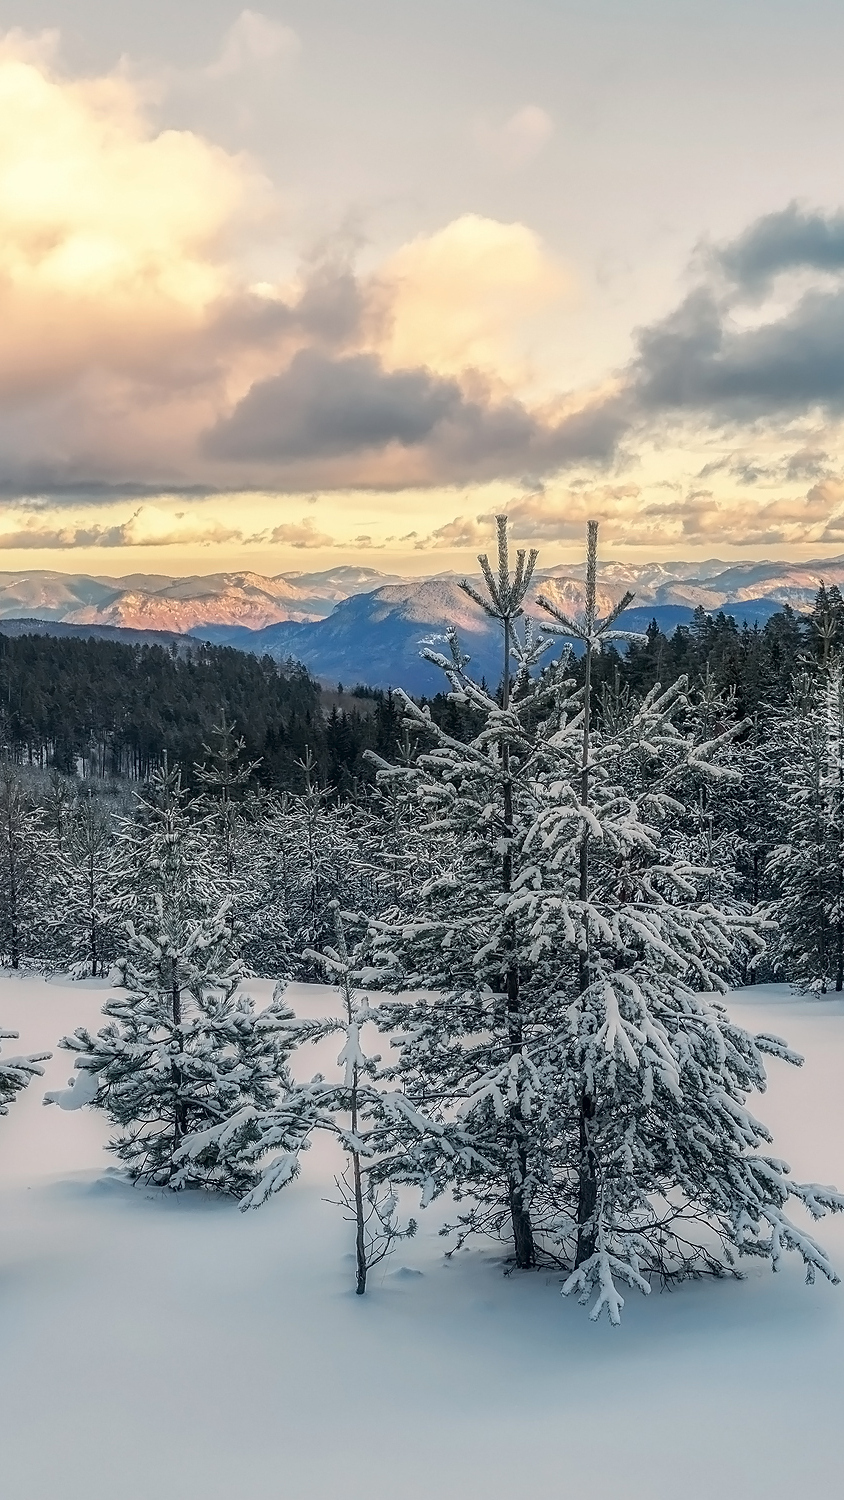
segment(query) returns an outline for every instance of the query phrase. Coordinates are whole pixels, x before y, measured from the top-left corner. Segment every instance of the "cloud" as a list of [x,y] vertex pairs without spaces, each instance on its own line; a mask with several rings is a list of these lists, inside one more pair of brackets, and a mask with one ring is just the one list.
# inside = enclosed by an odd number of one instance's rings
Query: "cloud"
[[670,316],[640,333],[638,355],[631,372],[634,396],[644,412],[674,413],[695,412],[716,423],[745,422],[782,413],[801,413],[818,406],[837,414],[844,411],[844,287],[830,291],[812,290],[800,298],[796,308],[762,326],[743,331],[731,317],[735,307],[722,305],[707,288],[696,289]]
[[[50,38],[35,46],[14,33],[0,47],[0,316],[5,334],[0,359],[0,493],[68,498],[202,491],[290,485],[293,490],[436,483],[546,470],[569,452],[602,461],[612,449],[618,414],[538,405],[519,394],[536,328],[571,292],[570,278],[528,228],[468,215],[403,247],[380,266],[360,275],[337,245],[285,283],[247,283],[234,255],[239,237],[273,212],[272,194],[252,164],[189,131],[156,131],[145,117],[142,95],[127,74],[71,80],[59,71]],[[289,42],[286,31],[255,12],[243,12],[227,37],[220,68],[281,56]]]
[[[341,235],[283,279],[259,281],[248,254],[257,227],[279,229],[278,200],[248,156],[222,150],[195,131],[157,129],[129,73],[78,79],[62,74],[53,33],[31,40],[14,32],[0,46],[0,494],[28,502],[6,529],[14,547],[276,543],[301,549],[334,545],[328,533],[303,520],[246,532],[198,513],[193,534],[164,498],[246,492],[314,495],[514,482],[523,491],[509,508],[519,537],[560,542],[578,533],[591,506],[611,538],[637,545],[750,536],[815,539],[839,524],[834,425],[844,419],[844,213],[819,214],[793,204],[696,257],[692,289],[669,313],[637,332],[633,359],[594,390],[560,392],[540,353],[554,350],[578,290],[570,271],[528,226],[466,213],[361,270]],[[227,34],[208,93],[270,85],[297,45],[289,29],[255,11],[243,11]],[[479,526],[463,500],[464,516],[390,517],[387,526],[421,548],[476,546]],[[552,121],[534,104],[492,127],[489,139],[523,161],[548,140]],[[117,521],[63,523],[74,507],[160,496]],[[637,453],[677,488],[668,492],[636,468],[634,485],[617,482]]]
[[299,38],[292,28],[270,19],[260,12],[244,9],[227,31],[219,58],[204,70],[207,77],[212,79],[225,78],[257,67],[274,69],[298,55],[300,48]]
[[234,220],[243,218],[265,189],[258,175],[245,163],[187,131],[149,131],[132,84],[122,76],[70,81],[24,54],[8,38],[0,48],[0,315],[4,331],[0,368],[0,392],[7,399],[60,384],[94,361],[119,372],[149,378],[165,352],[194,331],[212,305],[230,289],[230,274],[222,253],[222,240]]
[[287,523],[278,525],[272,530],[269,539],[272,543],[287,545],[297,549],[314,549],[335,546],[334,538],[327,534],[317,531],[315,524],[311,518],[304,518],[298,523]]
[[716,252],[716,262],[735,284],[746,289],[763,288],[777,275],[789,270],[808,268],[833,273],[844,272],[844,213],[825,215],[809,212],[793,202],[783,210],[760,217],[733,241]]
[[645,416],[695,414],[714,424],[746,423],[820,409],[837,417],[844,412],[844,214],[822,215],[793,206],[757,220],[735,240],[712,253],[702,279],[670,315],[639,331],[637,354],[627,374],[631,396]]
[[220,422],[206,440],[206,451],[218,458],[267,462],[350,454],[395,443],[408,447],[429,437],[434,427],[463,403],[461,393],[454,383],[442,381],[419,369],[386,373],[373,355],[357,355],[336,359],[310,348],[296,354],[286,372],[255,384],[229,417]]
[[0,533],[0,550],[60,550],[104,546],[121,546],[125,544],[123,527],[104,528],[97,526],[91,528],[71,527],[27,526]]
[[515,475],[552,471],[569,459],[603,461],[611,455],[623,414],[610,404],[563,415],[534,412],[513,398],[502,400],[480,388],[469,397],[456,381],[440,379],[423,369],[389,371],[372,355],[331,356],[311,349],[298,352],[285,372],[255,384],[234,410],[205,435],[204,448],[213,459],[271,466],[280,483],[298,488],[347,486],[350,474],[361,487],[389,487]]
[[503,168],[510,170],[520,168],[534,159],[554,134],[554,123],[550,115],[543,108],[530,103],[517,110],[502,123],[496,125],[488,117],[481,117],[475,121],[472,132],[475,142],[485,154]]
[[137,509],[127,520],[108,525],[73,526],[53,523],[29,524],[0,534],[0,550],[70,550],[82,548],[109,548],[131,546],[207,545],[233,541],[241,543],[260,539],[246,536],[240,529],[230,527],[216,519],[187,513],[167,513],[154,506],[144,506]]
[[476,518],[459,515],[451,521],[436,529],[428,536],[415,541],[416,550],[442,549],[453,550],[471,547],[484,547],[488,544],[490,533],[489,518],[485,516]]
[[547,541],[568,540],[581,537],[586,520],[597,517],[607,523],[634,516],[641,501],[641,488],[634,483],[567,490],[557,495],[541,492],[516,499],[507,506],[514,538]]
[[524,377],[530,349],[536,342],[536,319],[544,323],[573,297],[573,275],[547,250],[538,236],[522,223],[503,223],[466,213],[434,234],[416,237],[382,264],[367,290],[370,301],[382,301],[382,323],[371,346],[392,369],[420,364],[444,376],[457,376],[471,366],[518,381]]

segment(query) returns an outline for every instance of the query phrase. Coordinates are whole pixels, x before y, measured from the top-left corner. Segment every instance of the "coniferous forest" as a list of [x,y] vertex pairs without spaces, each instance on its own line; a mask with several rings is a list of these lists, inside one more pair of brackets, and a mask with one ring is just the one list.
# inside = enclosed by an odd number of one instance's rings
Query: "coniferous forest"
[[[75,1056],[75,1084],[48,1100],[103,1109],[115,1128],[111,1146],[133,1181],[225,1192],[255,1207],[292,1179],[313,1133],[327,1130],[346,1153],[338,1199],[355,1225],[356,1287],[417,1221],[401,1217],[399,1189],[416,1189],[423,1205],[448,1194],[456,1246],[479,1234],[506,1241],[515,1267],[562,1266],[566,1289],[619,1321],[623,1284],[647,1290],[652,1280],[734,1269],[749,1254],[777,1263],[787,1250],[835,1280],[824,1250],[786,1213],[791,1199],[817,1218],[844,1207],[835,1190],[799,1183],[766,1150],[767,1132],[746,1107],[748,1094],[765,1089],[765,1056],[801,1062],[780,1038],[737,1027],[719,998],[730,986],[774,977],[823,994],[844,990],[844,602],[823,588],[807,620],[785,610],[756,631],[698,612],[689,629],[631,637],[622,624],[627,595],[604,620],[595,614],[597,526],[589,524],[585,609],[573,619],[539,594],[540,626],[523,615],[537,554],[509,556],[505,518],[499,518],[497,559],[482,558],[483,587],[463,586],[500,628],[502,672],[496,688],[472,679],[455,630],[444,653],[424,652],[443,671],[444,691],[432,702],[370,692],[325,712],[320,688],[303,669],[206,647],[183,657],[160,649],[33,637],[2,642],[4,752],[0,768],[0,950],[6,965],[111,977],[119,993],[106,1001],[101,1030],[75,1029],[59,1043]],[[300,1044],[338,1033],[343,1081],[295,1082],[290,1063]],[[325,979],[339,987],[340,1010],[322,1020],[298,1020],[284,997],[290,979]],[[241,987],[251,973],[277,980],[273,1005],[257,1013]],[[40,1053],[0,1072],[9,1098],[39,1071]],[[384,1054],[364,1050],[364,1027],[384,1033]]]

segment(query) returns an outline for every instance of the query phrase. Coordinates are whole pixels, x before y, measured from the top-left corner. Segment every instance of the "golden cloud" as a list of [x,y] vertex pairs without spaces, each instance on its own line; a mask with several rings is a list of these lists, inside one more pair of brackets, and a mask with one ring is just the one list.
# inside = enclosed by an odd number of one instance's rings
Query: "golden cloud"
[[388,308],[387,331],[377,337],[377,349],[388,369],[423,366],[443,376],[460,376],[473,367],[483,371],[488,378],[505,376],[509,385],[530,378],[530,351],[536,331],[535,321],[572,298],[573,277],[547,250],[538,236],[522,223],[505,224],[473,214],[461,216],[436,233],[414,239],[386,261],[374,281],[381,287]]
[[266,189],[250,165],[187,131],[152,131],[144,118],[136,88],[121,75],[73,81],[63,78],[17,33],[0,42],[0,323],[0,392],[8,395],[61,383],[92,364],[154,380],[156,363],[207,319],[210,307],[233,286],[224,252],[225,237],[231,226],[256,208]]
[[313,520],[304,517],[300,522],[279,524],[270,533],[269,539],[272,543],[290,546],[296,549],[318,549],[335,545],[334,538],[328,534],[318,531]]

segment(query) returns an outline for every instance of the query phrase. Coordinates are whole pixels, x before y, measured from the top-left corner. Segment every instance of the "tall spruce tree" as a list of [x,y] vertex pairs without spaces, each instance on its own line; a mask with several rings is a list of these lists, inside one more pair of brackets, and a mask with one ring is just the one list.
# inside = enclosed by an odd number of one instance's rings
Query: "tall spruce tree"
[[[513,1229],[522,1211],[530,1214],[531,1252],[513,1256],[523,1266],[542,1253],[571,1267],[566,1286],[617,1321],[623,1304],[619,1280],[647,1291],[651,1279],[733,1266],[749,1253],[777,1262],[786,1248],[801,1254],[809,1274],[835,1275],[821,1247],[785,1214],[791,1198],[817,1216],[844,1208],[844,1198],[828,1189],[793,1182],[782,1164],[763,1152],[769,1134],[747,1109],[747,1093],[765,1088],[764,1055],[799,1061],[777,1037],[751,1035],[733,1023],[719,997],[742,953],[759,946],[755,924],[738,902],[713,899],[711,867],[674,838],[691,772],[729,752],[731,731],[704,742],[682,726],[688,707],[683,680],[664,691],[655,686],[622,722],[599,733],[589,687],[591,658],[611,636],[626,599],[602,622],[595,612],[596,528],[590,527],[585,611],[576,622],[545,600],[551,630],[580,642],[585,651],[585,690],[574,694],[563,662],[524,682],[521,697],[494,701],[469,679],[456,643],[447,667],[454,692],[484,717],[481,733],[467,745],[451,739],[408,699],[404,711],[415,731],[430,736],[409,777],[429,838],[436,842],[443,871],[400,922],[369,921],[370,958],[359,980],[406,992],[379,1008],[397,1054],[387,1070],[411,1105],[437,1128],[405,1135],[403,1158],[392,1162],[393,1179],[422,1185],[424,1201],[447,1188],[470,1203],[461,1231]],[[507,559],[500,522],[500,577],[506,581]],[[642,769],[632,791],[627,768],[633,758]],[[518,1032],[513,1028],[513,992],[518,996]]]
[[128,878],[124,845],[118,838],[114,817],[89,784],[83,783],[64,811],[61,845],[57,848],[50,879],[51,914],[50,924],[56,935],[57,952],[70,963],[72,975],[106,976],[116,959],[119,928],[118,904],[114,897]]
[[45,830],[37,808],[19,770],[9,758],[3,756],[0,760],[0,959],[17,971],[25,960],[43,956],[44,936],[47,929],[46,895],[51,864],[49,857],[52,842]]
[[768,750],[775,791],[771,811],[778,838],[767,865],[767,876],[771,890],[770,915],[774,925],[771,959],[776,973],[821,993],[844,989],[844,673],[839,659],[832,655],[817,672],[806,669],[795,678],[790,699],[773,721]]

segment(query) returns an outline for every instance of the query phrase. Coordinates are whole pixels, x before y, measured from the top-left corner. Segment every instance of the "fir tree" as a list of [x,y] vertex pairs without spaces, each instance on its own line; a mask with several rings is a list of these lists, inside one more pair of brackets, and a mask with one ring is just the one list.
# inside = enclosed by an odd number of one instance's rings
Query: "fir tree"
[[12,969],[17,970],[25,958],[33,958],[40,952],[44,934],[46,878],[50,867],[42,822],[17,769],[7,757],[0,760],[0,957],[5,958]]
[[839,660],[833,657],[817,675],[805,670],[794,681],[791,699],[775,720],[769,746],[775,791],[772,812],[780,836],[769,860],[767,874],[771,889],[770,915],[775,927],[771,959],[776,972],[820,993],[844,988],[844,674]]
[[[48,1051],[33,1054],[0,1058],[0,1115],[7,1115],[9,1105],[28,1085],[34,1077],[43,1075],[44,1070],[41,1064],[53,1055]],[[0,1029],[0,1041],[19,1039],[19,1033],[15,1031]]]
[[335,927],[335,943],[321,952],[311,951],[305,956],[340,988],[341,1014],[308,1021],[297,1021],[285,1010],[281,1023],[291,1046],[339,1034],[343,1042],[337,1061],[343,1078],[335,1081],[318,1075],[305,1084],[294,1084],[287,1069],[279,1070],[279,1095],[269,1108],[247,1107],[223,1125],[212,1126],[181,1149],[182,1158],[224,1144],[231,1159],[245,1171],[262,1170],[260,1179],[241,1205],[245,1209],[259,1206],[298,1175],[300,1155],[316,1131],[327,1134],[340,1144],[348,1165],[335,1180],[341,1206],[355,1227],[355,1293],[364,1295],[369,1271],[391,1253],[397,1242],[416,1233],[416,1220],[410,1219],[402,1230],[398,1220],[398,1199],[390,1179],[393,1162],[402,1160],[401,1135],[411,1129],[418,1136],[431,1129],[403,1094],[389,1092],[380,1085],[379,1058],[365,1054],[360,1033],[367,1023],[377,1019],[366,995],[354,987],[354,973],[360,961],[360,949],[349,951],[339,906],[334,902],[331,911]]
[[299,764],[304,784],[301,793],[285,799],[284,808],[273,824],[276,835],[278,864],[284,880],[290,937],[300,978],[314,977],[313,961],[305,955],[313,950],[321,951],[333,935],[333,901],[341,897],[353,865],[353,858],[347,835],[348,813],[337,803],[333,787],[319,785],[316,762],[311,750],[307,749]]
[[[777,1037],[752,1036],[735,1025],[717,998],[742,953],[759,947],[756,926],[739,902],[714,899],[712,868],[674,836],[688,809],[681,798],[690,779],[731,752],[732,728],[704,741],[682,727],[689,708],[682,681],[663,692],[656,686],[621,724],[597,733],[590,693],[590,657],[614,631],[615,613],[599,622],[594,611],[595,530],[590,528],[586,609],[581,623],[550,607],[554,630],[584,643],[586,690],[573,697],[563,663],[545,671],[506,711],[471,682],[455,646],[450,673],[454,689],[485,715],[484,729],[468,746],[452,741],[407,700],[406,718],[434,743],[418,757],[412,776],[428,835],[437,842],[444,869],[402,923],[369,922],[371,958],[360,979],[395,989],[430,993],[381,1006],[398,1058],[388,1069],[413,1107],[437,1127],[404,1138],[404,1156],[393,1163],[394,1179],[423,1185],[423,1200],[447,1188],[475,1203],[462,1218],[463,1231],[500,1230],[512,1201],[514,1166],[519,1170],[535,1248],[572,1268],[566,1284],[617,1322],[622,1304],[619,1280],[647,1291],[651,1279],[733,1267],[741,1255],[756,1254],[776,1264],[786,1248],[801,1254],[809,1274],[835,1275],[822,1249],[785,1215],[791,1198],[817,1216],[844,1208],[844,1199],[830,1190],[794,1183],[781,1163],[764,1154],[768,1133],[747,1110],[747,1093],[765,1088],[764,1055],[799,1061]],[[513,1053],[506,974],[518,965],[521,1048]],[[492,878],[492,849],[510,854],[510,884]],[[505,822],[498,809],[505,776],[512,787],[512,817]],[[641,764],[631,788],[630,758]]]
[[[319,1125],[333,1129],[348,1154],[349,1170],[336,1180],[341,1202],[355,1226],[356,1294],[365,1294],[368,1272],[391,1252],[400,1239],[414,1236],[417,1225],[413,1218],[402,1232],[397,1221],[398,1197],[384,1175],[389,1173],[389,1155],[394,1143],[396,1121],[407,1124],[410,1117],[401,1102],[374,1087],[379,1058],[365,1055],[361,1043],[361,1029],[373,1016],[366,996],[355,990],[353,979],[358,954],[349,952],[342,917],[335,902],[335,946],[310,955],[340,987],[344,1043],[337,1061],[344,1071],[343,1085],[322,1093]],[[348,1124],[344,1125],[341,1118],[347,1112]]]
[[276,808],[272,799],[258,794],[253,780],[261,762],[247,760],[244,738],[235,736],[234,726],[223,714],[211,733],[212,744],[205,746],[205,760],[194,772],[202,790],[196,804],[207,831],[207,853],[212,869],[215,888],[229,903],[230,917],[244,962],[254,972],[269,973],[280,979],[290,971],[290,943],[287,906],[272,837]]
[[[216,1141],[186,1155],[180,1148],[210,1125],[227,1121],[248,1106],[266,1108],[275,1098],[281,1066],[279,1015],[256,1016],[250,1001],[238,993],[244,971],[236,953],[227,904],[216,902],[203,847],[203,826],[192,822],[179,772],[165,768],[153,777],[149,797],[140,800],[139,820],[124,836],[134,885],[132,909],[115,969],[125,991],[104,1004],[109,1024],[94,1035],[82,1027],[59,1044],[76,1054],[76,1066],[85,1076],[83,1101],[103,1109],[120,1129],[110,1144],[134,1179],[172,1187],[207,1186],[238,1195],[248,1190],[257,1175],[245,1168],[239,1154]],[[71,1109],[79,1104],[76,1087],[49,1099]]]
[[69,960],[75,978],[87,973],[96,977],[107,975],[116,958],[119,921],[115,896],[127,877],[124,850],[117,838],[114,819],[90,786],[84,785],[65,812],[62,844],[57,853],[51,876],[51,925],[56,932],[59,946]]
[[431,713],[404,697],[405,723],[423,747],[411,766],[378,762],[380,781],[402,785],[413,799],[420,838],[427,842],[431,877],[410,887],[403,912],[368,922],[371,956],[360,981],[400,990],[431,992],[379,1006],[379,1024],[391,1032],[398,1059],[386,1069],[410,1104],[430,1122],[425,1132],[412,1125],[395,1160],[395,1179],[419,1185],[424,1203],[448,1189],[470,1208],[461,1215],[461,1236],[479,1230],[511,1236],[515,1263],[527,1270],[538,1258],[533,1206],[545,1167],[547,1117],[535,1105],[539,1082],[532,1050],[543,1025],[541,995],[534,989],[529,937],[519,913],[522,844],[535,815],[532,767],[548,713],[571,693],[562,666],[551,667],[537,684],[530,674],[548,644],[515,634],[536,556],[519,553],[511,575],[504,519],[500,520],[497,577],[485,557],[480,559],[489,597],[467,588],[501,624],[503,652],[500,702],[467,675],[467,660],[451,633],[451,659],[426,651],[451,679],[453,701],[470,708],[481,730],[465,744],[432,720]]

